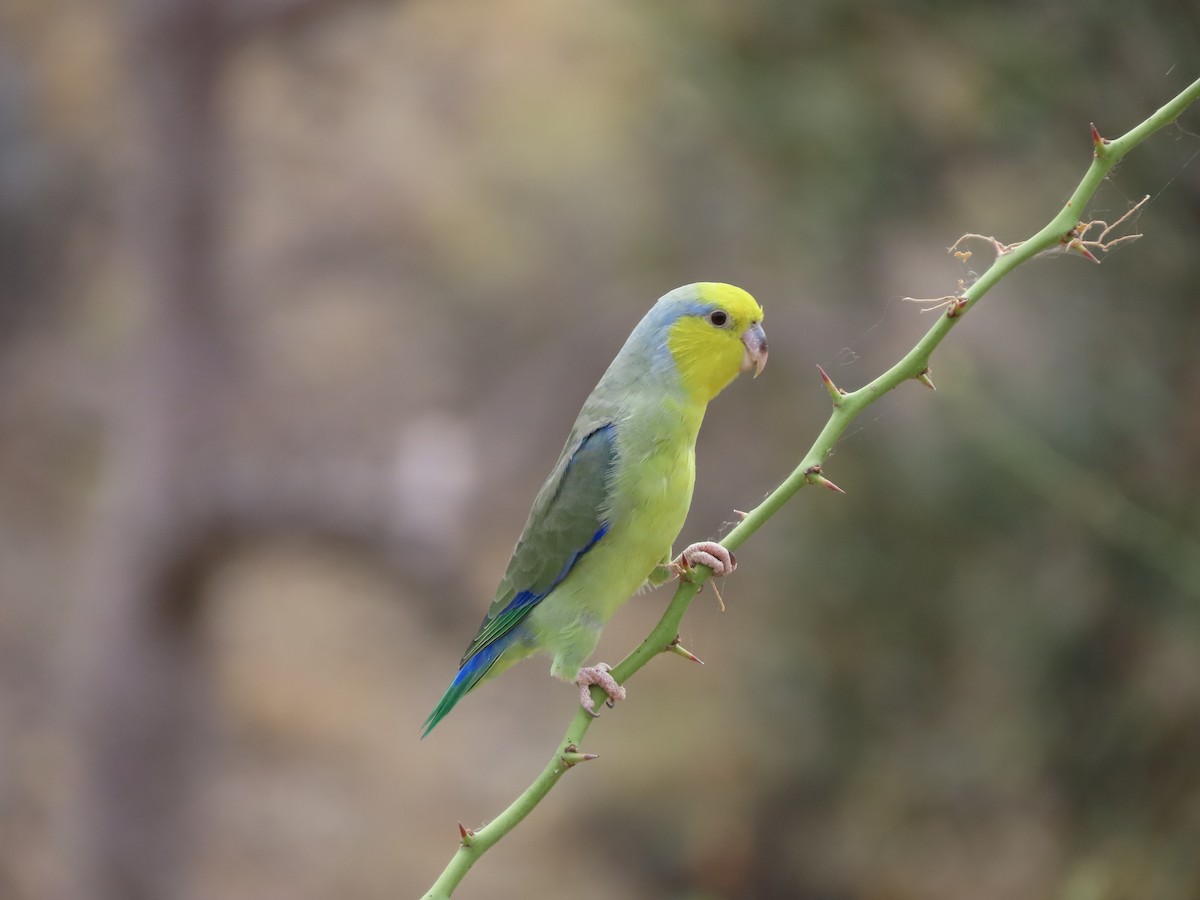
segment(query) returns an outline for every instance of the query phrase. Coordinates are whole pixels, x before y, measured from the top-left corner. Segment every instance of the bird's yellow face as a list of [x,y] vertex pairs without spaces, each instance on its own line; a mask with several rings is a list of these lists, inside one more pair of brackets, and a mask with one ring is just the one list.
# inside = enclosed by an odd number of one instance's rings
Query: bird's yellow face
[[719,283],[702,283],[697,286],[697,301],[693,308],[669,325],[666,344],[675,361],[684,390],[695,400],[706,403],[718,394],[741,372],[753,370],[756,377],[762,370],[767,360],[767,341],[762,327],[763,309],[750,294],[735,286]]

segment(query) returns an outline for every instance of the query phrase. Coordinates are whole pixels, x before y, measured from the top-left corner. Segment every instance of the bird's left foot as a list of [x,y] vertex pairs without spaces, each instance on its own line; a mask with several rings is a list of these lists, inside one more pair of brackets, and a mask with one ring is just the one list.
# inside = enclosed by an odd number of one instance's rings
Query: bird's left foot
[[580,702],[583,708],[593,717],[598,717],[590,691],[591,685],[596,685],[602,688],[609,697],[607,704],[611,707],[615,702],[626,698],[626,689],[618,684],[610,673],[611,667],[606,663],[602,662],[594,666],[581,668],[578,673],[574,683],[580,687]]
[[688,546],[670,565],[672,573],[681,580],[691,581],[691,573],[695,566],[702,564],[710,568],[714,577],[723,577],[733,572],[737,565],[735,555],[722,545],[711,541],[703,541]]

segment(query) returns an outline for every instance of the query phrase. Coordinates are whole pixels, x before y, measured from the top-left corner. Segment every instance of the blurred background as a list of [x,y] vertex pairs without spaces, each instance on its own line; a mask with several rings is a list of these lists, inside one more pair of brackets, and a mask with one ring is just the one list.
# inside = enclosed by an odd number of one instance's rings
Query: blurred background
[[[934,320],[904,296],[942,297],[988,265],[986,246],[964,263],[944,251],[964,231],[1025,238],[1057,211],[1092,158],[1088,124],[1119,135],[1200,75],[1195,9],[1184,3],[1067,3],[697,2],[208,0],[0,0],[0,898],[386,899],[420,896],[455,851],[458,823],[483,825],[539,772],[574,711],[575,692],[530,661],[470,697],[424,742],[416,738],[486,607],[528,509],[580,404],[633,325],[659,294],[696,279],[737,282],[763,302],[772,356],[763,379],[738,381],[709,410],[686,541],[717,535],[791,471],[829,414],[815,365],[853,389],[891,365]],[[648,666],[587,738],[602,760],[574,773],[466,878],[461,898],[799,898],[803,900],[1200,898],[1200,109],[1130,155],[1102,188],[1089,215],[1112,220],[1150,194],[1132,226],[1146,235],[1096,266],[1067,255],[1034,261],[989,295],[934,356],[936,393],[905,385],[857,421],[825,468],[848,495],[805,490],[742,549],[720,613],[710,590],[689,611],[682,639],[707,666],[665,657]],[[597,657],[616,663],[650,628],[668,599],[662,591],[631,601],[606,632]]]

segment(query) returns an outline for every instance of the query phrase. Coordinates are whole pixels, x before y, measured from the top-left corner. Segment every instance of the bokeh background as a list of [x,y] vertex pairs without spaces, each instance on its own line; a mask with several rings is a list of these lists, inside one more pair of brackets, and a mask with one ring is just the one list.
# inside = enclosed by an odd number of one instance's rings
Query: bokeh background
[[[528,662],[469,698],[424,742],[417,729],[452,675],[576,409],[640,315],[664,291],[691,280],[732,280],[764,302],[772,359],[763,379],[737,382],[709,411],[687,541],[718,534],[792,470],[829,412],[815,365],[854,388],[893,363],[937,315],[901,298],[945,296],[987,264],[986,247],[964,263],[944,251],[964,231],[1021,239],[1053,215],[1091,159],[1088,123],[1118,134],[1200,75],[1195,9],[1185,3],[700,2],[204,0],[0,1],[0,897],[294,899],[419,897],[454,852],[458,829],[493,817],[540,770],[573,711],[574,692]],[[1130,156],[1101,189],[1091,214],[1112,220],[1149,193],[1133,227],[1147,235],[1095,266],[1075,256],[1040,259],[1008,279],[957,328],[934,359],[935,394],[913,383],[882,400],[850,430],[825,469],[848,495],[805,490],[742,550],[720,614],[710,590],[689,611],[682,638],[708,665],[664,657],[644,670],[587,739],[601,760],[575,772],[467,877],[461,898],[788,898],[834,900],[1200,898],[1200,111],[1195,110]],[[615,662],[651,627],[668,596],[663,591],[633,600],[606,633],[598,656]]]

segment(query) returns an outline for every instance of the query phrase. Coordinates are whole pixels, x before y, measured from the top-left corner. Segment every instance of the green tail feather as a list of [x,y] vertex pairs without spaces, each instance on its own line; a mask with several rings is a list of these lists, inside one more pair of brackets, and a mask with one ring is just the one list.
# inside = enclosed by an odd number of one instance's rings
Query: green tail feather
[[462,664],[458,673],[436,706],[423,723],[421,736],[422,740],[450,712],[460,699],[473,689],[492,667],[508,645],[503,641],[497,641],[481,649],[477,653]]

